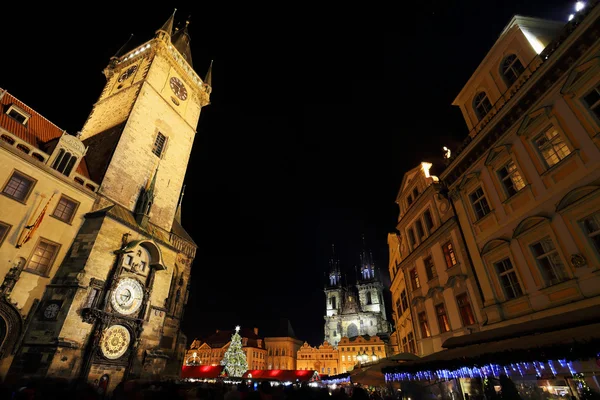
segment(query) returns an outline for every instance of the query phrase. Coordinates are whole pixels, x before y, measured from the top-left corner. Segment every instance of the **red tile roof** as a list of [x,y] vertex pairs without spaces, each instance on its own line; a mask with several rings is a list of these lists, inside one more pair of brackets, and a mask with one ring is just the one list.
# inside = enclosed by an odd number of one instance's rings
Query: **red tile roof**
[[[63,130],[42,116],[34,110],[19,100],[9,93],[0,89],[0,96],[3,96],[0,100],[0,126],[12,134],[40,149],[40,144],[59,137],[63,134]],[[13,104],[16,106],[31,115],[25,126],[6,114],[6,110]]]

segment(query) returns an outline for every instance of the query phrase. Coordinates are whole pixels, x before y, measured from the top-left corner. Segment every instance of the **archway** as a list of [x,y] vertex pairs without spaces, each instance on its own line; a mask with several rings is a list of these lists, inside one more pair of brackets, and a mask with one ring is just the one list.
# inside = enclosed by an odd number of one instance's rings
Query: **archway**
[[352,323],[348,326],[347,331],[347,336],[350,338],[355,337],[359,335],[358,329],[356,325],[357,324]]

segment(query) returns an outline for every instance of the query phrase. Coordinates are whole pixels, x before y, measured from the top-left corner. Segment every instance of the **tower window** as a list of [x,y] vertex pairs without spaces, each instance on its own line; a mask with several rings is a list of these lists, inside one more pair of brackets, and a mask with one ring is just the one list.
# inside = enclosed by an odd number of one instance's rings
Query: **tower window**
[[167,140],[166,136],[159,132],[155,140],[152,151],[157,157],[161,158],[163,154]]

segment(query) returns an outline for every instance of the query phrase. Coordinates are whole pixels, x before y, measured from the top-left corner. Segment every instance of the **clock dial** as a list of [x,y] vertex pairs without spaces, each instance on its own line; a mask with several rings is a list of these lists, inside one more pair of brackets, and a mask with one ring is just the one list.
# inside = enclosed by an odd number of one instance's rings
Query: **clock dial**
[[118,282],[111,296],[111,304],[114,309],[121,314],[128,315],[132,314],[139,310],[142,304],[144,292],[142,285],[137,280],[130,278],[124,278]]
[[180,100],[185,101],[187,98],[187,90],[185,86],[181,80],[176,77],[171,77],[170,82],[170,87],[173,92]]
[[126,80],[131,76],[134,74],[138,67],[135,65],[129,68],[119,76],[118,81],[118,82],[122,82]]
[[129,330],[125,327],[121,325],[113,325],[104,331],[101,341],[101,350],[103,355],[108,359],[114,360],[119,358],[124,355],[127,350],[131,340],[131,336]]
[[59,305],[55,303],[52,303],[47,306],[44,311],[44,317],[47,319],[54,319],[57,315],[60,309]]

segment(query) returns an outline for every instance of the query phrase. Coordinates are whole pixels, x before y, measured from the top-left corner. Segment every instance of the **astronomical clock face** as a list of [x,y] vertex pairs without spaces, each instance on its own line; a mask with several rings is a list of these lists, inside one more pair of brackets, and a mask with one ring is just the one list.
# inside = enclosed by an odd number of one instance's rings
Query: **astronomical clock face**
[[60,308],[59,304],[53,303],[51,303],[45,308],[44,313],[44,317],[47,319],[55,319],[59,312]]
[[135,65],[130,67],[119,76],[118,81],[119,82],[123,82],[126,80],[135,73],[138,67]]
[[144,291],[142,285],[137,280],[130,278],[124,278],[118,282],[111,296],[111,304],[114,309],[121,314],[128,315],[135,313],[141,307]]
[[107,359],[114,360],[119,358],[124,355],[127,350],[131,340],[131,337],[128,329],[121,325],[113,325],[104,331],[101,342],[101,349],[102,353]]
[[182,81],[176,77],[171,77],[170,82],[170,87],[173,92],[180,100],[185,101],[187,98],[188,93],[186,88]]

